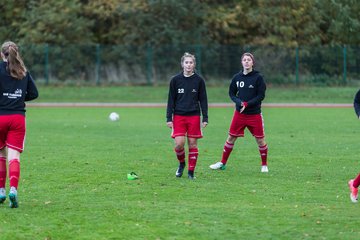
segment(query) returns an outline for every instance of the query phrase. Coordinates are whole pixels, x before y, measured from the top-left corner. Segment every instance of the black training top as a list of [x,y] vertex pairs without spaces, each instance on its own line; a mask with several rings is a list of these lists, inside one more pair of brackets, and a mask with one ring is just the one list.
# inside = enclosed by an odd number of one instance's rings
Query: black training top
[[247,102],[248,105],[242,113],[245,114],[257,114],[261,113],[261,102],[265,97],[266,85],[262,76],[256,71],[254,70],[249,73],[245,75],[241,71],[232,77],[231,83],[229,87],[229,95],[233,102],[235,102],[237,111],[240,111],[242,102]]
[[7,62],[0,61],[0,115],[20,114],[25,115],[25,101],[29,101],[34,99],[38,97],[38,91],[32,77],[28,71],[25,77],[20,80],[13,78],[10,74],[7,69]]
[[355,112],[359,118],[360,116],[360,89],[356,94],[354,100],[354,106]]
[[202,119],[203,122],[208,122],[208,105],[205,81],[196,73],[189,77],[185,77],[182,72],[173,77],[170,82],[167,107],[167,113],[166,117],[168,122],[172,121],[173,114],[187,116],[193,116],[200,115],[200,108],[202,113],[203,118]]

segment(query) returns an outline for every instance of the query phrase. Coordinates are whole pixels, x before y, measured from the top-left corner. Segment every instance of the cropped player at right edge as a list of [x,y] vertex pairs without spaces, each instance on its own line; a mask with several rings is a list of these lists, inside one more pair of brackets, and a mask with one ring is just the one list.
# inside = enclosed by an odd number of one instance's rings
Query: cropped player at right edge
[[[358,188],[360,184],[360,172],[355,179],[353,179],[349,180],[348,184],[351,192],[350,195],[350,197],[351,201],[355,203],[358,202]],[[354,106],[355,112],[358,118],[360,119],[360,89],[355,96],[354,102]]]

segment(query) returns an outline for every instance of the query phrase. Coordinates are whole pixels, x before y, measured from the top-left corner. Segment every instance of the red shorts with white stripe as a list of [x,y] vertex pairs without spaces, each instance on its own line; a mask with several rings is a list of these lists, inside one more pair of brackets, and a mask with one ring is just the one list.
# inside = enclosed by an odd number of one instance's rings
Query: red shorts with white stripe
[[255,138],[265,138],[264,125],[262,114],[257,114],[251,115],[247,114],[243,114],[235,110],[234,113],[229,132],[230,135],[236,137],[243,137],[244,135],[244,129],[248,127],[249,130]]
[[200,116],[188,116],[174,115],[173,120],[173,125],[171,137],[174,138],[180,136],[186,136],[192,138],[202,138],[203,136],[201,129],[201,127]]
[[0,149],[2,149],[6,146],[9,148],[22,152],[24,148],[24,146],[26,127],[25,116],[20,114],[15,114],[13,115],[1,115],[0,118]]

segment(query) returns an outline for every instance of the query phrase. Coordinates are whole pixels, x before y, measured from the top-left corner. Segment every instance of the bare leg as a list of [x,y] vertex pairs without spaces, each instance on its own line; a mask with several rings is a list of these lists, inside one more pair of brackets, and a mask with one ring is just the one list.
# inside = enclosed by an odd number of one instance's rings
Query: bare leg
[[175,140],[175,149],[178,150],[184,149],[185,143],[185,136],[177,136],[179,137],[175,137],[174,142]]

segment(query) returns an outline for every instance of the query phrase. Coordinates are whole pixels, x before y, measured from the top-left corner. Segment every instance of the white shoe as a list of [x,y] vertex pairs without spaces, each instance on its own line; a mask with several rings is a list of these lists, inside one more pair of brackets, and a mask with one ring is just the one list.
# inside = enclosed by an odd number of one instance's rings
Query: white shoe
[[217,163],[210,165],[210,168],[214,170],[220,169],[223,170],[225,169],[225,165],[221,162],[217,162]]
[[269,171],[267,166],[265,165],[264,164],[261,168],[261,172],[264,173],[268,173]]
[[353,187],[353,183],[354,181],[352,178],[348,183],[350,190],[351,194],[350,192],[350,198],[353,203],[357,203],[358,201],[358,188]]

